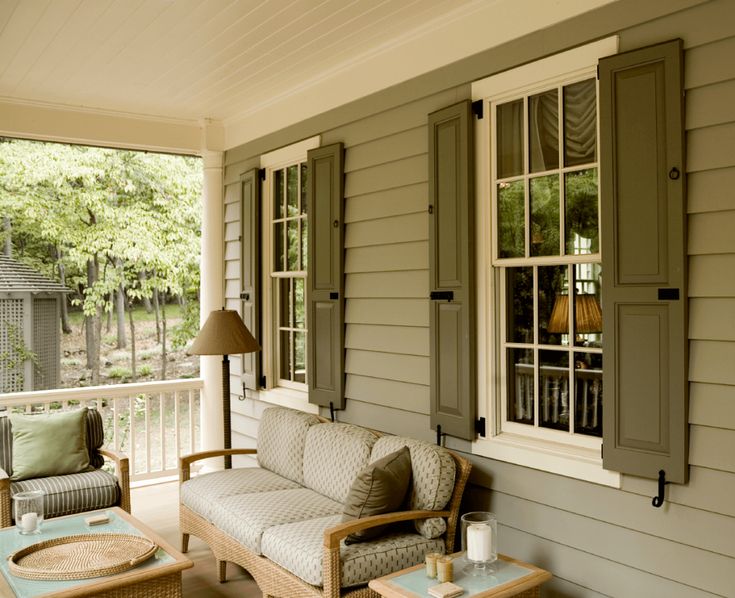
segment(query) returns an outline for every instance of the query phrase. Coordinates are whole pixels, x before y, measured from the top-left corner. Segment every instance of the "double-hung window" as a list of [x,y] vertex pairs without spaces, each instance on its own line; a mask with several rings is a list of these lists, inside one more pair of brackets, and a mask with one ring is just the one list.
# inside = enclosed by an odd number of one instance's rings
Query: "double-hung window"
[[482,379],[480,413],[486,413],[491,423],[487,441],[478,450],[491,456],[529,466],[614,484],[615,475],[601,470],[600,451],[602,430],[603,370],[601,287],[603,280],[600,248],[599,161],[596,64],[600,57],[616,51],[616,40],[608,39],[473,83],[473,100],[482,100],[485,117],[477,123],[477,148],[480,284],[480,348]]
[[265,171],[263,190],[263,244],[268,249],[264,253],[264,321],[268,323],[264,328],[264,365],[269,388],[277,387],[306,392],[307,375],[306,354],[308,327],[306,315],[306,288],[308,235],[307,218],[307,151],[319,145],[319,138],[313,138],[261,156],[261,165]]

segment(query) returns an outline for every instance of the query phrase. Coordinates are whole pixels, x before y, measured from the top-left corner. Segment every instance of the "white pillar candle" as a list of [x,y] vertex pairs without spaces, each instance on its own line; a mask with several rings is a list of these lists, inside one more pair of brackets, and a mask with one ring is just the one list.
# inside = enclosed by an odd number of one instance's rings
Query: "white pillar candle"
[[492,558],[492,530],[490,525],[478,524],[480,525],[470,525],[467,529],[467,559],[477,562],[488,561]]
[[21,527],[24,532],[31,532],[35,531],[38,523],[37,513],[33,512],[22,514],[21,523]]

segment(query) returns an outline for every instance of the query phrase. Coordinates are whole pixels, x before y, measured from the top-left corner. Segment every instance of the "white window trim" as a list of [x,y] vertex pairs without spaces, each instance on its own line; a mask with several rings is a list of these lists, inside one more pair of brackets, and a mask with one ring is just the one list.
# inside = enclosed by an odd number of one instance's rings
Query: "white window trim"
[[274,306],[273,287],[271,275],[274,258],[271,233],[272,197],[272,172],[287,165],[306,160],[307,152],[320,146],[321,139],[318,135],[262,155],[260,159],[260,167],[266,170],[265,182],[263,186],[261,215],[262,221],[261,231],[262,263],[262,320],[264,324],[262,328],[263,371],[266,378],[267,387],[259,391],[259,399],[280,406],[298,409],[318,414],[318,407],[308,402],[308,384],[280,381],[275,370],[275,342],[273,330]]
[[590,446],[587,441],[567,444],[545,438],[500,431],[498,393],[502,380],[495,379],[497,353],[495,337],[499,330],[494,307],[496,292],[492,270],[493,229],[492,224],[490,149],[490,116],[487,98],[499,99],[506,96],[526,95],[545,88],[560,78],[574,78],[595,69],[599,58],[618,53],[618,37],[612,36],[472,83],[472,100],[483,100],[485,119],[475,121],[475,161],[480,167],[476,168],[476,216],[475,220],[477,301],[478,416],[486,418],[488,432],[486,438],[479,438],[472,443],[473,454],[617,488],[621,488],[621,474],[603,469],[599,445]]

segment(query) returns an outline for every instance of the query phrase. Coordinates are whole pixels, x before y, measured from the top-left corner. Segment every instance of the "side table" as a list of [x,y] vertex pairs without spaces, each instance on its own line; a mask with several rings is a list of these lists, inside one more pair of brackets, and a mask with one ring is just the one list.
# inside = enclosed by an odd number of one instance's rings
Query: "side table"
[[[539,598],[541,585],[552,577],[551,573],[530,564],[499,554],[494,575],[480,577],[463,574],[462,570],[467,563],[461,552],[451,555],[454,559],[454,583],[464,588],[466,592],[459,598],[505,598],[513,596],[525,598]],[[429,598],[428,588],[439,583],[437,579],[426,578],[425,565],[422,564],[370,581],[368,586],[384,598]]]

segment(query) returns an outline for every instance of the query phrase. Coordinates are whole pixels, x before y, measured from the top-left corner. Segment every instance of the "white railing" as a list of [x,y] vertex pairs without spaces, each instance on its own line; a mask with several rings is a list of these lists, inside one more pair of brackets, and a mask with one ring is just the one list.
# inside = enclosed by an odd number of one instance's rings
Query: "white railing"
[[[538,392],[540,396],[539,417],[539,425],[558,428],[568,427],[570,412],[575,411],[574,425],[577,431],[595,435],[599,433],[602,415],[602,370],[575,368],[573,375],[574,392],[570,395],[570,381],[568,368],[552,366],[540,366]],[[534,379],[535,371],[533,365],[522,363],[514,363],[515,383],[512,405],[509,405],[509,416],[515,421],[534,421]],[[575,399],[570,403],[570,396]]]
[[105,446],[124,453],[130,458],[130,481],[139,481],[171,476],[177,473],[179,456],[201,449],[201,394],[203,379],[197,378],[176,380],[0,394],[0,411],[46,412],[84,406],[98,408],[103,418],[105,433]]

